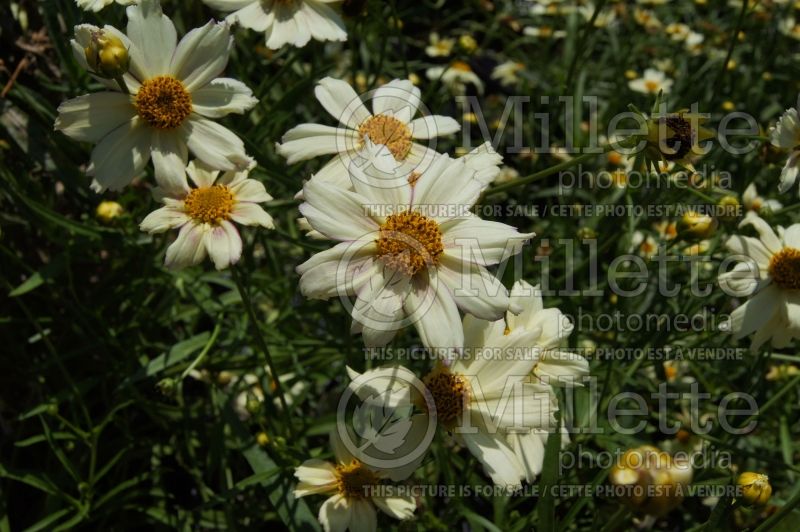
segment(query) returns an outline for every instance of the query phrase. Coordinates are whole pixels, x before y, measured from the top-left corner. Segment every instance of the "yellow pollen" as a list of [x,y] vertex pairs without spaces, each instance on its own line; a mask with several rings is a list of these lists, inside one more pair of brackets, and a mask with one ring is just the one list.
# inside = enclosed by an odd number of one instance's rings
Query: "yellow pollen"
[[185,211],[190,217],[199,222],[217,225],[223,221],[229,219],[235,202],[233,195],[225,185],[214,185],[213,186],[194,189],[191,191],[184,201]]
[[443,251],[442,234],[436,222],[416,212],[407,211],[388,216],[385,222],[380,228],[379,232],[380,236],[376,241],[378,250],[378,255],[387,266],[411,276],[415,274],[427,266],[438,264],[439,258]]
[[350,464],[341,464],[336,466],[335,471],[335,475],[337,483],[337,487],[340,494],[349,499],[361,499],[366,497],[369,486],[377,485],[379,481],[377,475],[367,468],[362,465],[358,460],[353,459]]
[[510,327],[506,326],[503,333],[505,337],[506,336],[509,335],[512,331],[512,329]]
[[158,129],[173,129],[181,125],[193,111],[191,95],[185,88],[181,81],[171,76],[166,76],[158,76],[145,81],[140,88],[135,98],[135,104],[138,114],[151,126]]
[[470,66],[466,62],[460,61],[455,61],[451,63],[450,67],[454,70],[460,71],[463,72],[472,72],[472,70]]
[[787,247],[781,250],[771,258],[768,268],[768,272],[774,283],[779,287],[783,289],[800,289],[800,250],[795,248]]
[[411,132],[407,125],[399,120],[393,117],[385,115],[375,115],[366,120],[360,125],[358,130],[361,137],[366,135],[373,143],[385,145],[390,151],[396,160],[404,160],[408,155],[412,145]]
[[408,178],[408,182],[410,186],[414,187],[421,176],[421,174],[417,172],[411,172],[411,173]]
[[654,93],[658,91],[660,87],[660,83],[656,81],[650,80],[645,80],[644,84],[647,91],[651,93]]
[[451,429],[469,403],[470,399],[470,388],[467,379],[459,374],[453,374],[446,367],[439,365],[424,378],[423,382],[432,396],[435,405],[437,419],[446,428]]

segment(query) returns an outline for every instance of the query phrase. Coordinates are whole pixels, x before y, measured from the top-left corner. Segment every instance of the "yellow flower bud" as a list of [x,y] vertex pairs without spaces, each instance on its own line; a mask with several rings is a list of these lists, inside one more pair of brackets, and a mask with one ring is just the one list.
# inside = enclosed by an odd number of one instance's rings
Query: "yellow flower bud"
[[677,223],[677,227],[678,235],[687,240],[693,240],[710,238],[715,232],[719,222],[713,217],[706,215],[702,215],[693,211],[685,213]]
[[257,444],[261,447],[265,447],[269,444],[270,440],[269,436],[264,432],[262,431],[257,434],[256,439]]
[[764,506],[770,498],[772,493],[772,488],[769,483],[769,479],[767,475],[751,472],[745,472],[739,476],[737,482],[742,494],[742,500],[748,505]]
[[90,44],[85,49],[85,56],[90,69],[97,75],[106,78],[112,79],[120,77],[127,72],[129,68],[130,60],[127,48],[120,38],[102,31],[98,31],[93,33]]
[[736,220],[742,213],[742,207],[737,197],[729,195],[720,199],[717,204],[720,209],[720,213],[718,217],[722,220],[727,222]]
[[101,221],[105,223],[109,223],[113,220],[121,215],[124,211],[123,207],[118,203],[114,201],[103,201],[96,207],[96,217]]
[[460,47],[468,53],[472,53],[477,49],[478,45],[476,40],[470,35],[463,35],[459,37],[458,43]]

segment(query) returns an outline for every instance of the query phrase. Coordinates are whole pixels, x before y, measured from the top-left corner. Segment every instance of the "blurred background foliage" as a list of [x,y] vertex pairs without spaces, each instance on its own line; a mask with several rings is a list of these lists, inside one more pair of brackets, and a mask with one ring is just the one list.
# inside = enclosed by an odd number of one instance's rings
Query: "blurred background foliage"
[[[436,149],[453,153],[469,139],[473,147],[485,140],[440,78],[427,79],[426,69],[456,60],[467,63],[486,85],[483,93],[468,85],[465,92],[478,97],[485,122],[493,134],[511,95],[526,95],[523,145],[535,145],[546,113],[551,143],[588,146],[588,105],[569,117],[558,97],[598,96],[596,122],[602,129],[631,103],[648,110],[652,98],[628,90],[629,69],[639,73],[659,62],[675,83],[667,99],[673,110],[697,102],[714,124],[731,109],[751,113],[764,128],[798,98],[798,42],[779,28],[799,11],[793,2],[724,2],[579,2],[582,11],[556,16],[529,13],[530,2],[448,1],[346,1],[349,41],[340,46],[313,42],[301,49],[266,50],[259,34],[239,29],[228,75],[246,81],[261,102],[249,115],[225,118],[259,163],[253,174],[276,199],[266,207],[276,220],[275,232],[245,230],[243,261],[230,273],[202,267],[172,273],[161,266],[170,236],[149,237],[137,225],[153,207],[149,174],[120,193],[93,194],[85,171],[91,149],[52,131],[59,102],[100,88],[72,59],[69,40],[76,23],[125,25],[124,10],[115,4],[98,14],[82,13],[71,0],[25,0],[1,5],[2,47],[0,117],[0,274],[3,296],[0,300],[0,452],[0,530],[127,529],[207,529],[316,528],[317,499],[294,500],[292,468],[310,456],[330,456],[326,440],[346,378],[345,365],[364,370],[361,339],[349,335],[350,320],[339,301],[306,301],[299,295],[294,267],[326,244],[305,239],[297,225],[295,193],[322,160],[288,167],[273,148],[284,132],[299,122],[332,122],[312,95],[315,82],[326,75],[344,77],[363,92],[394,78],[417,76],[428,109],[469,123],[471,134],[443,140]],[[793,349],[730,361],[592,360],[592,374],[598,378],[599,434],[573,434],[571,448],[596,453],[649,443],[672,449],[702,446],[731,453],[735,469],[767,472],[774,489],[772,505],[758,510],[729,509],[729,502],[690,497],[655,526],[674,531],[704,524],[709,530],[752,527],[775,513],[772,523],[789,531],[798,520],[798,379],[765,380],[771,365],[800,362]],[[704,243],[671,241],[652,224],[670,219],[543,216],[520,212],[494,218],[541,236],[523,253],[522,270],[506,269],[507,286],[515,275],[562,290],[571,278],[576,290],[594,288],[587,236],[596,238],[600,296],[557,295],[545,301],[572,316],[607,313],[703,316],[709,320],[732,310],[730,299],[717,289],[708,297],[661,297],[657,290],[657,270],[651,267],[649,288],[634,298],[613,298],[606,282],[610,264],[617,255],[639,250],[638,232],[677,253],[701,255],[710,266],[696,270],[702,284],[714,283],[725,237],[736,227],[732,219]],[[612,498],[577,496],[424,498],[413,522],[390,524],[399,529],[549,530],[626,529],[635,515]],[[734,390],[752,393],[762,407],[757,430],[746,437],[731,437],[717,426],[708,434],[661,435],[654,413],[644,432],[630,436],[611,431],[603,414],[612,395],[629,389],[647,397],[653,413],[658,405],[649,397],[663,381],[680,390],[695,379],[712,398],[702,403],[703,415],[714,413],[721,398]],[[682,189],[602,187],[593,178],[566,192],[553,177],[485,198],[486,205],[538,207],[541,214],[556,204],[691,205],[702,200]],[[733,341],[711,330],[603,331],[577,328],[569,344],[591,358],[596,347],[733,347]],[[717,148],[703,163],[732,175],[732,190],[721,190],[710,172],[697,189],[715,200],[755,182],[764,193],[774,193],[778,169],[768,148],[734,157]],[[452,440],[441,436],[414,479],[425,483],[483,485],[488,482],[468,453],[454,452]],[[603,484],[608,471],[594,462],[561,471],[552,445],[540,485]],[[182,34],[216,15],[199,1],[164,0],[164,8]],[[563,154],[504,154],[508,170],[524,176],[563,161]],[[562,402],[562,420],[583,428],[591,424],[590,389]],[[705,36],[700,53],[690,53],[663,28],[673,22],[684,22]],[[288,414],[274,400],[276,381],[266,368],[259,335],[269,347],[291,401]],[[729,484],[733,469],[712,464],[695,471],[695,485]],[[449,58],[427,56],[425,52],[432,32],[457,40]],[[493,68],[508,60],[522,64],[514,85],[492,79]],[[109,221],[95,215],[102,199],[120,203],[123,213]],[[638,9],[653,9],[664,25],[646,30],[635,16]],[[693,274],[683,263],[669,266],[669,280],[687,286]],[[585,168],[612,171],[621,165],[601,154]],[[528,27],[566,32],[562,39],[526,35]],[[796,222],[796,210],[770,214],[770,223]],[[391,345],[417,346],[415,333],[406,329]],[[670,422],[686,423],[684,402],[667,412]],[[236,275],[248,291],[251,309],[236,290]],[[514,140],[509,133],[500,142],[500,152]]]

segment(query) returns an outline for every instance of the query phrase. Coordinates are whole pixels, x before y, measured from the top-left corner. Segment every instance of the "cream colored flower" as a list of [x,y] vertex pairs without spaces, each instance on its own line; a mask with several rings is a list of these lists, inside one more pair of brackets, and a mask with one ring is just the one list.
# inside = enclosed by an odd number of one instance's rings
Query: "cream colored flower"
[[432,67],[426,70],[426,75],[429,80],[436,81],[440,80],[453,94],[464,94],[466,91],[466,85],[470,84],[474,86],[481,95],[484,90],[484,85],[481,79],[474,72],[468,64],[462,61],[455,61],[446,66],[440,66]]
[[528,26],[523,29],[523,35],[546,39],[561,39],[566,37],[567,33],[565,30],[556,30],[549,26],[543,25],[537,26]]
[[278,153],[285,157],[290,164],[322,155],[336,154],[315,176],[317,180],[347,184],[349,169],[355,159],[366,160],[368,164],[383,172],[395,172],[404,162],[415,166],[425,161],[429,161],[436,155],[435,151],[415,141],[429,139],[454,133],[460,130],[460,125],[453,118],[437,115],[422,116],[413,120],[421,103],[421,92],[408,80],[394,80],[376,90],[372,97],[372,113],[367,109],[351,86],[343,81],[328,77],[320,81],[315,91],[316,97],[329,114],[338,120],[342,127],[335,127],[318,124],[301,124],[288,131],[277,146]]
[[758,193],[755,183],[751,183],[745,190],[742,196],[742,201],[746,209],[759,213],[763,210],[767,212],[781,210],[783,207],[782,203],[776,200],[768,199],[761,197]]
[[293,495],[298,498],[310,495],[331,495],[320,507],[318,518],[326,532],[350,530],[354,532],[369,532],[377,530],[377,520],[376,507],[389,516],[401,520],[410,519],[416,509],[416,500],[409,495],[384,495],[382,490],[375,489],[388,486],[382,482],[392,474],[370,468],[364,460],[352,455],[338,437],[338,433],[335,429],[331,435],[331,443],[336,461],[335,464],[319,459],[307,460],[295,470],[295,477],[299,480]]
[[271,49],[278,49],[287,44],[298,47],[304,47],[312,38],[319,41],[347,41],[347,35],[344,24],[340,16],[331,6],[341,0],[202,0],[209,6],[224,12],[233,12],[225,19],[231,23],[235,23],[252,30],[265,33],[266,46]]
[[403,187],[385,187],[382,179],[354,167],[353,192],[322,181],[308,181],[304,188],[305,202],[299,208],[312,228],[327,238],[341,243],[315,255],[296,269],[301,274],[300,290],[306,297],[321,299],[334,297],[357,296],[350,311],[353,317],[353,332],[361,332],[368,347],[386,345],[400,328],[413,323],[425,346],[451,348],[463,344],[458,308],[486,319],[499,319],[510,306],[507,290],[485,269],[516,253],[533,234],[520,234],[512,226],[483,220],[468,212],[486,185],[476,178],[480,171],[469,167],[464,158],[453,159],[441,154],[422,174],[411,174]]
[[228,171],[246,169],[252,160],[245,153],[243,142],[232,132],[213,120],[231,113],[242,113],[254,106],[257,101],[247,87],[237,80],[218,77],[225,68],[233,44],[227,24],[209,23],[190,32],[178,43],[174,26],[155,0],[142,0],[140,5],[127,7],[127,36],[111,26],[100,28],[89,25],[76,26],[72,47],[77,61],[88,70],[85,51],[95,34],[106,32],[122,40],[130,53],[130,70],[123,78],[131,94],[122,93],[116,82],[105,79],[99,80],[110,90],[81,96],[61,104],[55,127],[77,141],[97,143],[92,153],[89,174],[94,176],[93,188],[97,191],[121,189],[144,169],[151,157],[160,187],[181,191],[190,150],[202,162],[219,169]]
[[238,261],[242,251],[242,240],[233,222],[245,225],[258,225],[269,229],[274,228],[272,218],[258,204],[272,199],[260,182],[247,178],[248,170],[237,172],[226,172],[220,176],[220,172],[192,161],[185,170],[195,187],[191,187],[184,176],[180,190],[162,190],[157,195],[165,206],[148,215],[140,225],[141,230],[153,234],[175,229],[180,229],[177,239],[167,249],[165,265],[171,268],[181,268],[200,263],[208,254],[218,269],[224,269]]
[[751,349],[755,351],[768,341],[776,348],[787,347],[800,333],[800,224],[794,224],[785,230],[779,226],[777,235],[768,224],[752,211],[749,211],[739,226],[753,226],[758,234],[758,238],[736,235],[729,238],[725,245],[733,254],[750,258],[736,265],[732,271],[719,275],[719,284],[730,293],[737,295],[751,295],[750,299],[735,309],[731,314],[729,322],[723,323],[720,330],[733,333],[735,340],[753,334]]
[[425,50],[427,55],[431,57],[447,57],[451,55],[456,42],[454,38],[440,38],[439,34],[435,32],[432,32],[429,37],[429,44]]
[[771,144],[790,153],[781,173],[779,184],[779,192],[784,193],[788,191],[796,183],[798,175],[800,172],[800,117],[796,108],[788,108],[780,118],[775,126],[770,129]]
[[503,85],[512,86],[517,84],[520,79],[518,74],[524,70],[524,65],[521,63],[513,61],[506,61],[495,66],[491,74],[491,78],[497,80]]
[[663,72],[649,68],[646,69],[643,77],[629,81],[628,85],[631,90],[646,94],[657,94],[660,92],[669,93],[673,84],[673,80],[667,78]]
[[76,0],[77,5],[81,8],[88,11],[98,12],[108,5],[113,3],[116,1],[117,4],[126,5],[136,4],[140,0]]

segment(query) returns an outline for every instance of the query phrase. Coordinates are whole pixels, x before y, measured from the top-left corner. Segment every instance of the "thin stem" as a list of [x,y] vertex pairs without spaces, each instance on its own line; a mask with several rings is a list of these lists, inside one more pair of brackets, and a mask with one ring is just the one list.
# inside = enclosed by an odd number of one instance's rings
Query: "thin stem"
[[121,90],[124,94],[128,95],[131,93],[130,92],[125,81],[124,80],[123,76],[118,76],[114,78],[114,79],[119,86]]
[[192,363],[185,369],[180,378],[182,380],[202,361],[210,350],[217,338],[221,329],[221,320],[218,320],[208,341],[202,350]]
[[785,207],[779,210],[774,212],[774,215],[779,215],[794,211],[800,209],[800,203]]
[[237,266],[231,266],[230,270],[237,287],[250,320],[258,344],[268,365],[282,409],[289,432],[292,438],[295,439],[296,435],[287,403],[285,397],[283,387],[280,381],[279,374],[273,360],[268,346],[260,330],[254,309],[248,293],[243,284]]
[[560,171],[565,170],[590,159],[611,151],[613,149],[610,145],[605,147],[602,152],[592,153],[586,153],[577,157],[527,176],[516,179],[499,185],[485,191],[477,203],[480,203],[483,198],[491,196],[518,186],[523,185],[540,180]]

